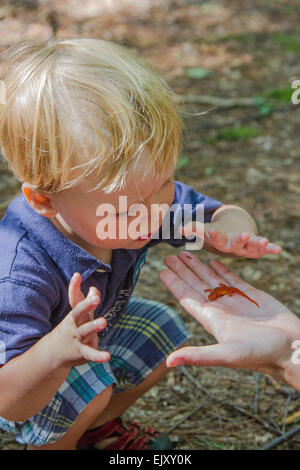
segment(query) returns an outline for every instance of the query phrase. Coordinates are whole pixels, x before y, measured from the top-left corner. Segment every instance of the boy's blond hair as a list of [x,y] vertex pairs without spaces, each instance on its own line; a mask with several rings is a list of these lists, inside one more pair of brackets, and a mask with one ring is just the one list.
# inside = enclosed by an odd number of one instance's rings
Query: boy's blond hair
[[88,182],[94,184],[92,190],[100,188],[107,192],[122,189],[130,172],[141,162],[146,172],[156,164],[158,175],[165,171],[170,164],[176,162],[181,148],[182,124],[172,92],[156,71],[133,52],[122,46],[101,39],[82,38],[78,39],[55,39],[47,42],[37,41],[27,41],[10,46],[4,54],[5,67],[2,78],[6,87],[6,103],[0,106],[0,140],[3,152],[11,169],[19,180],[47,192],[54,192],[76,186],[82,178],[90,175]]

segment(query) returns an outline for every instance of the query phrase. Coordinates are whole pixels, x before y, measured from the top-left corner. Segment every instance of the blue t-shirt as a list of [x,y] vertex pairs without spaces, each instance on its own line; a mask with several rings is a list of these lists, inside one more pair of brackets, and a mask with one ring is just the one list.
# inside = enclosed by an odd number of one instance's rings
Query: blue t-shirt
[[[169,240],[153,239],[145,246],[137,250],[121,249],[113,250],[111,265],[103,263],[66,237],[54,226],[50,220],[34,211],[22,194],[11,202],[0,224],[0,251],[1,255],[0,272],[0,364],[4,364],[14,357],[23,353],[54,328],[71,310],[68,297],[68,287],[74,272],[79,272],[82,277],[81,289],[86,297],[91,286],[95,286],[101,293],[101,301],[95,312],[95,317],[103,316],[107,318],[108,326],[99,336],[105,334],[117,320],[127,304],[131,295],[141,268],[145,261],[148,248],[164,241],[176,247],[184,245],[188,239],[176,239],[172,230]],[[214,211],[221,206],[221,202],[198,193],[191,187],[175,181],[175,196],[172,204],[182,208],[184,204],[192,204],[192,213],[197,204],[204,204],[204,221],[209,222]],[[173,225],[176,214],[170,220]]]

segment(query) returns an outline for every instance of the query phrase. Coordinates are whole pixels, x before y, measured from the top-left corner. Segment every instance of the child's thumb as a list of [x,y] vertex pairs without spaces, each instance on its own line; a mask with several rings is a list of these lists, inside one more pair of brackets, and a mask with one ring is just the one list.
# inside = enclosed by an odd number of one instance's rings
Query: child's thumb
[[184,235],[182,236],[189,237],[196,236],[197,238],[204,239],[204,224],[198,221],[192,221],[188,222],[184,225],[179,227],[178,230],[179,234]]

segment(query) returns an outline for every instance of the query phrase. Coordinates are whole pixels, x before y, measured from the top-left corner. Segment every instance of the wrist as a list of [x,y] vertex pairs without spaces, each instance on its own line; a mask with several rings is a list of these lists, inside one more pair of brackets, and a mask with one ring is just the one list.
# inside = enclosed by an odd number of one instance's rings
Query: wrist
[[211,225],[216,228],[227,233],[246,232],[250,234],[256,236],[258,232],[256,222],[249,213],[245,210],[238,206],[230,205],[223,205],[213,213],[211,220]]
[[294,364],[291,360],[284,364],[284,365],[280,370],[279,378],[285,382],[285,383],[299,391],[300,391],[300,363],[298,364]]
[[62,349],[64,349],[59,346],[62,345],[67,346],[63,338],[60,338],[60,334],[59,325],[46,335],[43,337],[44,343],[44,355],[46,356],[47,360],[50,365],[51,369],[56,370],[60,368],[64,369],[65,368],[69,369],[71,366],[67,362],[66,358],[63,353]]
[[[292,387],[300,391],[300,328],[297,334],[290,337],[288,343],[286,353],[281,355],[276,362],[276,366],[278,378],[279,378]],[[297,336],[297,339],[294,338]]]

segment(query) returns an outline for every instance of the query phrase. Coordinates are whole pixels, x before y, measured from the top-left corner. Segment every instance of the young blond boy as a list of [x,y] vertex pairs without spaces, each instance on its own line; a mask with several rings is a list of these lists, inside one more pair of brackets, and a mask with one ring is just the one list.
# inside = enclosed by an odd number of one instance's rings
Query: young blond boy
[[[10,47],[6,53],[6,69],[2,77],[6,87],[6,103],[0,107],[0,140],[9,166],[22,183],[23,194],[13,200],[0,224],[0,340],[5,352],[0,371],[0,428],[16,434],[16,440],[31,449],[55,449],[98,448],[124,449],[167,448],[170,444],[164,436],[150,429],[140,429],[136,423],[124,423],[120,418],[124,411],[166,374],[165,358],[182,345],[190,336],[183,322],[174,310],[160,303],[131,296],[149,247],[164,241],[162,236],[155,238],[153,233],[159,233],[167,211],[153,221],[153,205],[192,204],[192,213],[197,204],[204,205],[205,239],[204,248],[216,253],[229,253],[253,258],[280,251],[280,247],[257,235],[256,223],[247,212],[236,206],[226,206],[173,179],[180,148],[182,127],[171,91],[159,75],[132,52],[118,45],[100,39],[54,39],[46,43],[29,41]],[[135,217],[122,207],[120,196],[126,197],[128,206],[142,204],[147,210],[139,237],[129,236],[129,226]],[[103,204],[116,209],[106,216],[119,224],[113,237],[99,236],[99,207]],[[187,239],[174,236],[175,218],[170,218],[171,236],[165,241],[174,246],[182,246]],[[187,237],[191,232],[186,228],[182,233]]]

